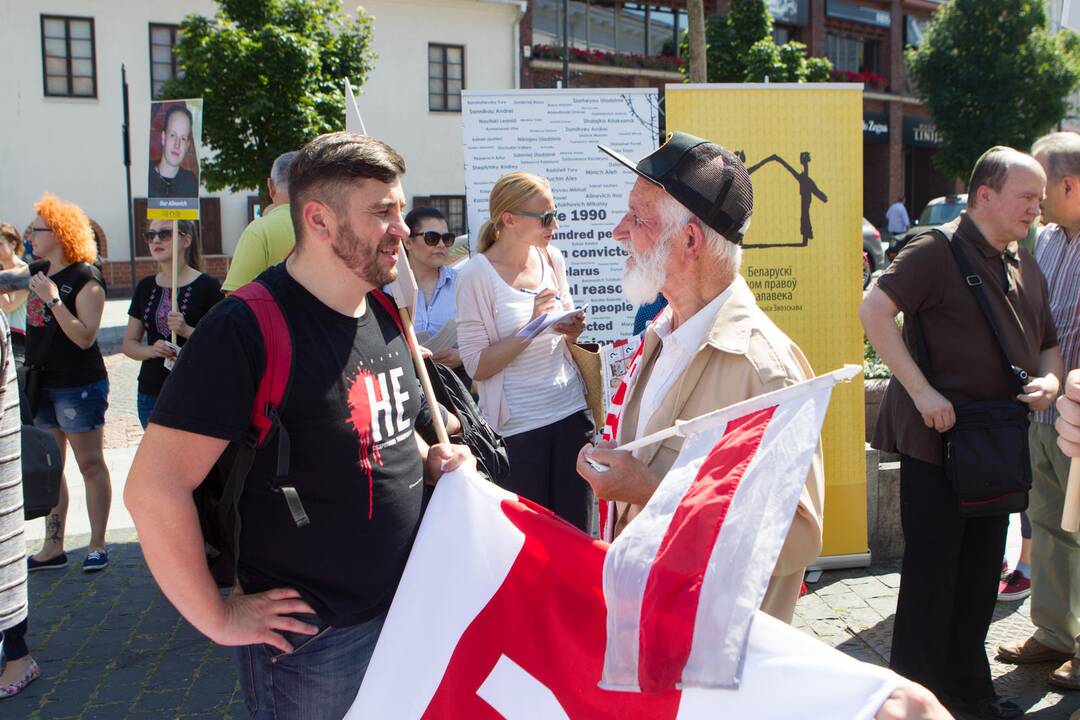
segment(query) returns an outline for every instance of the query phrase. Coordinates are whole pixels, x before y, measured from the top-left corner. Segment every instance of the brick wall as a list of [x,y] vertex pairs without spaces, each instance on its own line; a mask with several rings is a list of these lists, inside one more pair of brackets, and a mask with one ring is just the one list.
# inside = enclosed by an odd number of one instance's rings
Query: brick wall
[[[132,291],[130,261],[113,261],[103,260],[103,272],[110,297],[130,297]],[[231,257],[224,255],[211,255],[203,257],[203,270],[223,282],[228,269]],[[136,282],[146,276],[156,273],[158,268],[156,261],[149,259],[136,259]]]

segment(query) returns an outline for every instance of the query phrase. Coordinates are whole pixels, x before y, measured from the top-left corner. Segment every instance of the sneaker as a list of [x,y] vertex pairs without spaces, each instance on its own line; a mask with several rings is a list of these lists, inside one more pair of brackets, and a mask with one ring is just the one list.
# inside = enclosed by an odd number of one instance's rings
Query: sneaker
[[37,560],[32,556],[27,556],[27,566],[28,572],[43,570],[56,570],[65,568],[68,564],[68,559],[66,553],[62,553],[47,560]]
[[1010,569],[1007,560],[1003,560],[1001,567],[1001,571],[999,579],[1003,581],[1007,580],[1012,571]]
[[109,565],[108,550],[96,550],[88,553],[83,562],[82,566],[83,572],[96,572],[104,569]]
[[999,583],[998,600],[1005,601],[1014,601],[1021,600],[1029,596],[1031,592],[1031,580],[1017,571],[1013,571],[1007,578]]

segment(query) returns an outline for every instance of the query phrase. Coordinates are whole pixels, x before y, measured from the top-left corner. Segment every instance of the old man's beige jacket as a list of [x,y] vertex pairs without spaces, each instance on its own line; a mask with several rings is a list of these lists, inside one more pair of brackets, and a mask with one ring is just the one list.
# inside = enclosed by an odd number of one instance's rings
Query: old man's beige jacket
[[[644,432],[649,434],[672,426],[676,420],[686,420],[768,392],[812,378],[814,373],[803,353],[757,306],[753,294],[741,276],[737,276],[704,341],[645,427]],[[806,566],[816,558],[821,549],[824,488],[822,453],[819,443],[791,528],[776,565],[762,605],[763,611],[786,622],[791,622]],[[644,346],[635,379],[629,388],[619,426],[619,444],[634,440],[643,388],[647,384],[660,347],[660,339],[650,326],[644,335]],[[681,448],[682,437],[675,437],[637,451],[637,456],[661,479],[673,464]],[[641,506],[617,503],[616,535],[641,511]]]

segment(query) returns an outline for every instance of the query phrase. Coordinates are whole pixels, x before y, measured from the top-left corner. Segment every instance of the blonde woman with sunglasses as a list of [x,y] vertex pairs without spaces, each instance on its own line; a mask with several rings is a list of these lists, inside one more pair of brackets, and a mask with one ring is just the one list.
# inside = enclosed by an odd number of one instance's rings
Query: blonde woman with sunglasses
[[[172,332],[176,331],[177,345],[182,347],[198,322],[223,297],[220,281],[202,272],[197,223],[190,221],[178,221],[179,238],[173,238],[174,222],[165,220],[151,220],[143,234],[151,257],[158,263],[158,273],[141,279],[135,288],[128,312],[129,317],[122,348],[125,355],[142,363],[138,378],[137,411],[142,426],[146,428],[155,404],[169,373],[164,360],[176,358],[176,351],[170,342]],[[171,308],[172,264],[172,244],[179,241],[177,257],[177,309]]]
[[560,226],[549,181],[531,173],[517,172],[502,177],[492,189],[489,202],[490,219],[480,230],[477,253],[459,273],[457,294],[459,347],[465,368],[478,384],[480,406],[495,429],[504,436],[509,453],[510,477],[505,488],[547,507],[582,530],[586,530],[590,503],[587,487],[575,470],[575,453],[591,439],[592,421],[586,410],[584,386],[568,348],[584,330],[585,316],[580,312],[529,341],[518,334],[521,328],[544,313],[573,309],[563,256],[549,241]]

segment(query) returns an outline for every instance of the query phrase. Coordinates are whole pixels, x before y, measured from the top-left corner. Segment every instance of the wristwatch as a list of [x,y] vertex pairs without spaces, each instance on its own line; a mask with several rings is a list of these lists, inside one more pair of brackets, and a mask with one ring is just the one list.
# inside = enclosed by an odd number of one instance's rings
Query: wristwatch
[[51,308],[55,306],[61,302],[61,300],[58,296],[46,302],[46,307]]

